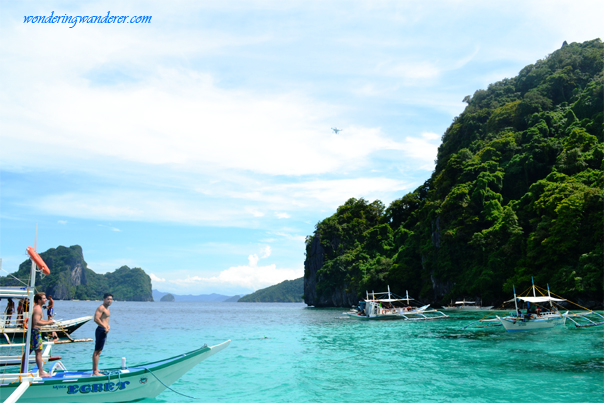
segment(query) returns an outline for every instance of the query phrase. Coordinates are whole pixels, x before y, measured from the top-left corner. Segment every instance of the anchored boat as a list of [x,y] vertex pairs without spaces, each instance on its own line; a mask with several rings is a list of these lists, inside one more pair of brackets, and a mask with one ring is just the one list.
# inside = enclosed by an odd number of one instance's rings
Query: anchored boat
[[[587,327],[604,325],[604,316],[596,312],[582,307],[575,303],[551,293],[548,284],[547,289],[535,286],[534,281],[532,285],[523,295],[516,295],[514,286],[514,298],[504,303],[514,303],[514,310],[506,316],[497,316],[489,319],[485,318],[471,323],[463,328],[483,328],[502,325],[507,332],[513,332],[533,330],[545,330],[564,326],[567,319],[574,323],[576,327]],[[560,303],[569,303],[585,310],[582,312],[574,313],[567,310],[563,314],[559,309],[566,310]],[[532,296],[528,295],[532,289]],[[537,296],[537,292],[542,295]]]
[[349,317],[357,319],[390,320],[429,320],[446,318],[449,316],[434,309],[429,309],[431,305],[426,305],[417,307],[410,305],[414,298],[410,298],[407,291],[405,299],[390,292],[390,289],[388,285],[388,291],[379,293],[372,292],[371,294],[366,291],[366,299],[359,302],[359,306],[343,314]]
[[484,307],[474,301],[466,301],[465,299],[461,301],[457,301],[453,305],[452,300],[450,306],[443,306],[442,309],[449,311],[472,311],[485,310],[489,310],[493,308],[493,306],[488,306]]
[[[40,331],[43,338],[50,338],[54,332],[59,338],[65,338],[72,339],[71,334],[76,330],[89,321],[93,319],[92,315],[79,318],[66,320],[60,320],[51,325],[45,325],[40,327]],[[27,330],[23,325],[17,324],[6,325],[6,319],[0,316],[0,332],[2,335],[0,338],[0,344],[5,344],[23,343],[26,336]],[[11,294],[15,291],[23,290],[25,292],[26,287],[2,287],[0,290],[0,295],[4,295]],[[25,319],[29,316],[24,313]],[[24,324],[27,326],[27,322]]]

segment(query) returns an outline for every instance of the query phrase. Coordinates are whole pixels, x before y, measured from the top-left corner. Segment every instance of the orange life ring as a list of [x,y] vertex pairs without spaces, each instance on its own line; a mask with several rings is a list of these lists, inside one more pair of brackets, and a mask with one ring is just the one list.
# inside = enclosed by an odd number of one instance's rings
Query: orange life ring
[[386,311],[386,309],[382,309],[382,314],[386,314],[387,309]]
[[42,271],[45,275],[49,275],[50,271],[47,265],[35,250],[31,247],[27,247],[27,251],[32,260]]
[[23,322],[23,326],[26,330],[28,327],[27,322],[28,324],[28,318],[25,318]]

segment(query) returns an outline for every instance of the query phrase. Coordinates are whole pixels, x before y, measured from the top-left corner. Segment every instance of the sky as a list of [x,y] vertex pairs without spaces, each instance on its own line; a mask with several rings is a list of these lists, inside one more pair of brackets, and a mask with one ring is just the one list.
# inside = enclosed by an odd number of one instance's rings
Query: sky
[[[0,4],[0,252],[2,275],[14,272],[27,258],[25,248],[37,242],[38,253],[60,246],[81,245],[88,267],[98,273],[111,272],[124,265],[142,268],[152,279],[153,289],[180,294],[244,294],[304,275],[305,237],[313,234],[315,226],[350,198],[380,199],[386,205],[420,186],[431,175],[442,134],[464,108],[463,97],[502,79],[516,76],[523,67],[544,58],[567,43],[602,38],[603,1],[294,1],[73,1],[17,2],[2,0]],[[129,16],[121,23],[25,23],[27,16],[106,16]],[[130,23],[133,16],[151,16],[150,23]]]

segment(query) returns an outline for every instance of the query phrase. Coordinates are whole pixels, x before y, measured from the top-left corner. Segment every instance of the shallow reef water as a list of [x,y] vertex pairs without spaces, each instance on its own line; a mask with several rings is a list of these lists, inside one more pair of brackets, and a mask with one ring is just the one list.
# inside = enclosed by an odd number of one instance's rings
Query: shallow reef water
[[[177,355],[207,344],[214,345],[229,339],[233,341],[228,348],[203,362],[171,386],[176,392],[198,398],[202,402],[484,402],[604,402],[604,327],[576,329],[570,326],[544,331],[506,333],[501,327],[482,330],[463,330],[465,325],[484,316],[484,312],[452,314],[451,318],[426,322],[383,321],[371,322],[341,318],[342,309],[316,309],[302,304],[268,303],[130,302],[116,301],[111,307],[111,330],[100,360],[100,368],[120,367],[123,356],[131,364],[148,362]],[[68,369],[90,369],[93,343],[56,345],[52,355],[60,355]],[[65,319],[91,315],[100,302],[86,301],[56,301],[56,319]],[[167,389],[155,399],[142,402],[191,402],[188,398]],[[94,337],[95,324],[91,321],[74,333],[77,338]]]

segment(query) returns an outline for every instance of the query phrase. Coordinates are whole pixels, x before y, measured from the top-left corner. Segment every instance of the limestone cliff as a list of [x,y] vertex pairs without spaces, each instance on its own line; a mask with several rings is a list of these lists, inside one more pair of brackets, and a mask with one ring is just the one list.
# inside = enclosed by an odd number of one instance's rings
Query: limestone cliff
[[346,285],[339,284],[333,287],[325,287],[317,292],[317,283],[322,280],[320,271],[323,266],[325,255],[325,251],[321,243],[321,237],[317,234],[313,238],[308,247],[306,259],[304,263],[305,267],[304,288],[304,301],[308,306],[323,307],[349,307],[358,303],[358,299],[354,290],[347,289]]
[[[58,300],[81,299],[79,300],[101,299],[105,292],[111,292],[116,300],[145,301],[153,301],[151,289],[151,279],[142,269],[124,266],[114,272],[101,275],[89,269],[83,255],[83,249],[78,245],[68,247],[57,246],[39,254],[49,267],[51,274],[36,281],[36,291],[42,291]],[[31,263],[29,259],[20,264],[18,271],[11,275],[24,281],[29,281]],[[0,285],[20,285],[18,281],[11,277],[0,277]]]

